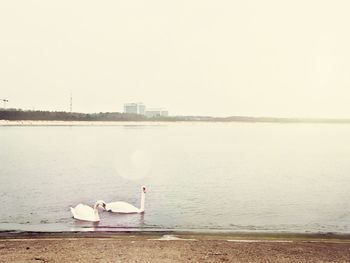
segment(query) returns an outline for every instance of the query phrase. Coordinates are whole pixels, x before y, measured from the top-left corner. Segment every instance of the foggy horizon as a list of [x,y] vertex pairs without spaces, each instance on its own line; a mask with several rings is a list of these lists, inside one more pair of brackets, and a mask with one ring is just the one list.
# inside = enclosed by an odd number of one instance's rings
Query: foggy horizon
[[251,1],[247,2],[225,1],[146,1],[120,2],[108,1],[101,3],[90,1],[18,1],[0,2],[0,29],[2,33],[0,44],[0,70],[2,74],[0,81],[0,99],[8,99],[7,108],[14,108],[57,111],[69,111],[70,95],[72,91],[74,112],[123,112],[123,103],[142,102],[149,108],[165,107],[172,116],[179,115],[214,116],[220,117],[235,116],[305,118],[350,118],[350,109],[347,105],[350,92],[350,80],[347,76],[350,69],[350,38],[347,27],[350,23],[348,12],[350,5],[347,1],[295,1],[291,2],[271,1]]

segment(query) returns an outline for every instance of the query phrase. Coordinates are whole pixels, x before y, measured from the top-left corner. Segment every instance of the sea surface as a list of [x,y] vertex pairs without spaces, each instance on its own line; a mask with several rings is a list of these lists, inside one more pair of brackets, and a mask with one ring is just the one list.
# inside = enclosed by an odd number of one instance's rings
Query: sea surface
[[[155,125],[134,125],[125,123],[113,126],[0,126],[0,231],[12,230],[23,231],[77,231],[170,230],[252,232],[350,233],[350,124],[283,124],[243,123],[167,123]],[[100,211],[101,222],[96,223],[74,221],[70,212],[70,207],[82,203],[93,206],[95,200],[114,201],[122,200],[140,207],[140,188],[144,184],[147,188],[145,214],[120,215]]]

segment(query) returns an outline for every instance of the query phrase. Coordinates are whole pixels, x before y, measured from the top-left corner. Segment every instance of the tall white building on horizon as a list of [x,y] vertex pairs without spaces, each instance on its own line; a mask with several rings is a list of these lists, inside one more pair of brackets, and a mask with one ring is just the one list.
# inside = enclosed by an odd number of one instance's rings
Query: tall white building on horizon
[[124,106],[124,113],[129,114],[137,114],[146,116],[150,118],[159,117],[168,117],[169,115],[168,110],[167,110],[164,108],[146,108],[145,104],[144,104],[140,102],[138,103],[125,103]]
[[131,114],[136,114],[145,115],[145,110],[146,106],[142,103],[127,103],[125,104],[124,105],[124,113]]

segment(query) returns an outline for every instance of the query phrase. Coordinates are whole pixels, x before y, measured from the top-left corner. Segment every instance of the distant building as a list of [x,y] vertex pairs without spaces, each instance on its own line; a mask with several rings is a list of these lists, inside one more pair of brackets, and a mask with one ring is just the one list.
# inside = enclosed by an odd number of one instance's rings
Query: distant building
[[126,103],[128,104],[124,104],[124,113],[133,114],[137,114],[137,104],[135,103]]
[[128,103],[124,104],[124,113],[131,114],[135,114],[144,115],[150,118],[157,117],[166,117],[169,115],[167,110],[163,108],[151,108],[146,110],[146,106],[142,103]]
[[155,109],[150,109],[146,110],[146,114],[145,115],[150,118],[157,117],[167,117],[169,115],[167,110],[162,108],[153,108]]
[[146,107],[143,103],[139,103],[138,106],[138,114],[145,115]]
[[144,104],[142,103],[128,103],[124,104],[124,113],[132,114],[136,114],[145,115],[145,108],[146,108]]

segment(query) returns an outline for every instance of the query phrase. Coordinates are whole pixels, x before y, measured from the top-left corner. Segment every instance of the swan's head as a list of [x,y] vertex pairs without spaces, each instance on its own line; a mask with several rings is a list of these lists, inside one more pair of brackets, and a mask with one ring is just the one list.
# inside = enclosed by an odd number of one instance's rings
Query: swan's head
[[144,186],[141,187],[143,193],[146,193],[146,187]]
[[106,203],[102,200],[100,200],[96,202],[96,206],[98,207],[99,206],[103,208],[105,211],[106,209]]

